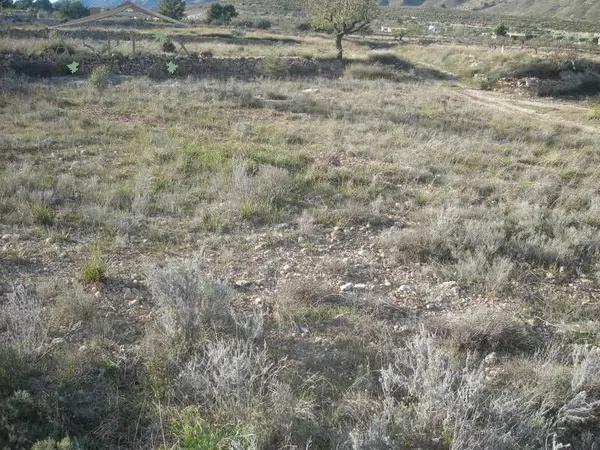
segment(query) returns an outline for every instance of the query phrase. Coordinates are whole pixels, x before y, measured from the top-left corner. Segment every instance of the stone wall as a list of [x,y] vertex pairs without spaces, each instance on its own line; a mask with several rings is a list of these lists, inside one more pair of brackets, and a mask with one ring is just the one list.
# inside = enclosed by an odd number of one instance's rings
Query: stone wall
[[[20,53],[0,53],[0,72],[13,71],[20,74],[38,77],[48,77],[71,74],[66,65],[75,60],[80,64],[76,75],[86,76],[96,67],[102,65],[110,66],[114,74],[137,76],[149,76],[157,79],[192,76],[200,78],[239,79],[254,79],[260,77],[304,78],[309,77],[337,78],[343,74],[343,66],[337,61],[326,61],[298,58],[285,58],[274,60],[269,60],[262,58],[203,58],[196,56],[176,57],[165,55],[136,55],[126,56],[118,54],[111,56],[83,55],[76,57],[49,55],[28,55]],[[173,76],[167,72],[167,65],[171,61],[178,66]]]

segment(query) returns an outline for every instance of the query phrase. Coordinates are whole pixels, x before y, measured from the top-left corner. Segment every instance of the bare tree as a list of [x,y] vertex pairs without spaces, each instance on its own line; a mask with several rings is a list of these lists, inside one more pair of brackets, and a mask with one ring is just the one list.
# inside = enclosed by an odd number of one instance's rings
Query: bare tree
[[312,24],[315,28],[332,30],[335,34],[337,54],[337,58],[341,61],[343,57],[342,41],[344,36],[365,30],[378,13],[379,7],[376,0],[307,0],[308,13]]

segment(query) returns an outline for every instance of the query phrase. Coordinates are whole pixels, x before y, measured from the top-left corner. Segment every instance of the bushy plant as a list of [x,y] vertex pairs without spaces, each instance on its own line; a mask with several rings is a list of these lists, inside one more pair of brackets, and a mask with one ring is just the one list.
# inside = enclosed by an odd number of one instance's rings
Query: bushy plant
[[233,5],[223,5],[217,2],[211,4],[207,12],[207,21],[210,23],[215,23],[226,24],[230,22],[234,18],[238,16],[238,13]]
[[107,66],[103,65],[94,68],[90,74],[89,81],[91,85],[97,92],[102,93],[105,91],[109,84],[110,79],[111,75],[111,69]]
[[32,446],[31,450],[77,450],[80,448],[79,445],[68,437],[64,437],[64,438],[60,440],[56,440],[52,438],[48,438],[44,440],[38,441]]
[[270,20],[266,19],[260,19],[256,22],[255,26],[256,28],[265,30],[266,29],[270,29],[272,25]]
[[280,57],[276,55],[271,55],[263,59],[262,64],[262,73],[266,76],[274,78],[281,78],[285,77],[288,73],[288,61],[284,58]]
[[302,22],[296,25],[296,29],[297,31],[306,32],[311,30],[312,28],[311,24],[308,22]]
[[53,224],[55,217],[55,212],[52,207],[48,204],[44,202],[39,202],[31,205],[31,212],[33,219],[34,223],[45,226],[49,226]]
[[47,333],[47,325],[42,314],[43,311],[41,302],[33,290],[23,285],[18,285],[14,287],[12,292],[8,293],[8,298],[6,302],[0,306],[0,328],[5,330],[0,336],[0,343],[4,344],[20,353],[29,354],[41,348],[46,339]]
[[508,28],[504,23],[500,22],[494,27],[493,32],[495,36],[501,37],[506,36],[508,33]]
[[174,53],[176,50],[175,44],[171,41],[169,40],[165,40],[161,45],[162,51],[166,53]]
[[209,342],[205,348],[203,354],[192,359],[184,368],[178,377],[184,392],[193,403],[202,405],[206,410],[220,411],[234,417],[242,412],[251,413],[252,409],[264,402],[279,369],[269,359],[266,349],[258,349],[249,341],[235,339]]
[[206,278],[198,271],[193,261],[182,261],[154,271],[149,277],[149,285],[154,300],[161,311],[157,319],[163,332],[174,338],[181,337],[186,343],[192,343],[200,337],[207,328],[231,324],[232,319],[229,306],[233,296],[231,289],[224,285]]
[[81,270],[82,280],[87,283],[96,283],[102,281],[106,275],[106,264],[101,252],[99,244],[95,244],[91,247],[90,253]]
[[89,16],[90,12],[88,8],[84,6],[82,2],[78,0],[61,0],[55,7],[59,13],[62,18],[66,20],[72,20],[83,17]]
[[159,12],[164,15],[180,21],[184,17],[186,4],[185,0],[161,0],[159,7]]

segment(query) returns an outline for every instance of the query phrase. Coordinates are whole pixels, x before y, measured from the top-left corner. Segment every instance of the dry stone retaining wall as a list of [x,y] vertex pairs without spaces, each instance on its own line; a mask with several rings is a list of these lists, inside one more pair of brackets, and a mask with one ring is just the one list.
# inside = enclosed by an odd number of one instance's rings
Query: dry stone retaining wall
[[[202,58],[197,56],[177,57],[165,55],[115,55],[111,56],[81,55],[76,57],[47,55],[28,55],[21,53],[0,53],[0,72],[13,71],[19,74],[41,77],[67,75],[71,72],[65,66],[74,60],[80,64],[76,75],[87,75],[96,67],[102,65],[110,66],[114,74],[138,76],[149,76],[153,78],[181,77],[192,76],[200,78],[221,78],[253,79],[263,76],[271,76],[275,75],[288,78],[319,77],[333,78],[341,76],[344,68],[338,61],[325,61],[299,58],[285,58],[280,61],[282,68],[288,67],[282,73],[274,74],[265,69],[265,58]],[[167,72],[167,65],[171,61],[178,66],[173,76]]]

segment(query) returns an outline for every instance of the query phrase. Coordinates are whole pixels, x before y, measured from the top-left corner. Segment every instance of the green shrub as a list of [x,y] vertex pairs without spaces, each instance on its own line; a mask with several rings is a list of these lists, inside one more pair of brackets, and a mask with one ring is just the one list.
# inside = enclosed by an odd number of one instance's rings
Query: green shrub
[[34,223],[45,226],[49,226],[53,224],[55,217],[55,213],[51,206],[46,203],[36,203],[31,206],[31,212],[33,219]]
[[500,22],[494,27],[493,31],[494,35],[501,37],[502,36],[506,36],[508,33],[508,28],[504,23]]
[[53,438],[49,438],[41,441],[37,441],[32,447],[31,450],[76,450],[80,448],[79,446],[68,437],[66,437],[59,441],[57,441]]
[[90,74],[89,81],[95,90],[101,93],[108,87],[111,75],[111,71],[109,67],[102,65],[94,68]]
[[356,79],[363,80],[375,80],[379,79],[392,80],[398,80],[398,74],[392,69],[379,65],[373,65],[353,65],[349,68],[348,73],[351,77]]
[[182,19],[184,17],[185,13],[186,2],[183,0],[161,0],[159,7],[159,12],[164,15],[172,18],[178,20]]
[[272,25],[270,21],[266,19],[261,19],[256,22],[255,27],[259,29],[270,29]]
[[212,3],[209,8],[207,14],[207,21],[210,23],[216,23],[225,24],[231,22],[232,19],[238,16],[238,13],[233,5],[222,5],[218,3]]
[[251,435],[248,435],[245,431],[234,425],[213,425],[208,423],[202,418],[203,414],[196,407],[190,407],[185,409],[173,418],[170,425],[171,431],[179,444],[178,448],[200,450],[217,450],[229,448],[228,443],[232,442],[245,444],[243,448],[247,448],[254,443]]
[[263,60],[261,68],[263,75],[274,78],[282,78],[288,75],[288,61],[284,58],[274,55],[270,55]]
[[78,0],[62,0],[56,7],[61,17],[66,20],[71,20],[83,17],[89,16],[90,12],[88,8],[84,6],[82,2]]
[[175,44],[171,41],[169,40],[167,40],[162,43],[162,51],[166,53],[174,53],[176,50]]
[[102,281],[106,275],[106,265],[100,249],[99,244],[93,245],[89,256],[82,269],[82,279],[87,283],[94,283]]
[[306,22],[302,22],[295,26],[297,31],[306,32],[311,31],[312,27],[310,23]]
[[239,22],[238,20],[235,24],[236,27],[245,28],[252,28],[256,26],[252,20],[240,20]]
[[589,119],[592,120],[600,121],[600,108],[593,109]]

